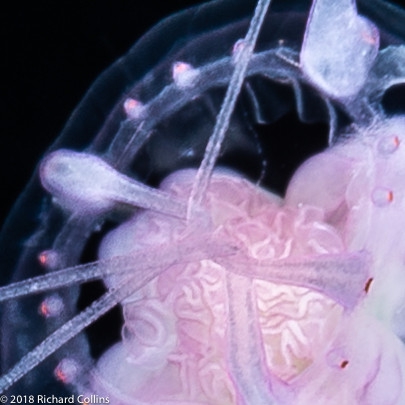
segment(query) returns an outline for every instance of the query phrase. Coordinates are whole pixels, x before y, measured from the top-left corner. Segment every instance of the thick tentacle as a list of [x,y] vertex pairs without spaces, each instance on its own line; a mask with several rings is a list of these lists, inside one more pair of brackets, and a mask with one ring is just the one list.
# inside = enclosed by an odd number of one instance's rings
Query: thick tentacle
[[207,239],[201,247],[195,248],[194,243],[194,239],[185,240],[173,242],[170,246],[161,246],[158,248],[138,250],[127,256],[118,256],[53,272],[45,275],[36,277],[4,286],[0,288],[0,302],[32,294],[34,294],[76,284],[84,283],[116,274],[132,273],[130,277],[137,277],[149,272],[153,269],[160,268],[162,272],[166,269],[174,264],[185,263],[202,260],[208,257],[214,259],[217,257],[225,257],[235,254],[235,248],[224,244],[216,240],[211,240]]
[[271,0],[259,0],[247,34],[243,41],[235,45],[235,68],[227,89],[226,95],[220,111],[216,120],[216,124],[207,146],[204,158],[199,168],[193,188],[190,196],[188,210],[188,216],[191,214],[194,207],[200,205],[208,187],[208,183],[220,151],[222,143],[229,125],[230,119],[233,112],[245,78],[248,66],[252,56],[261,27],[270,4]]

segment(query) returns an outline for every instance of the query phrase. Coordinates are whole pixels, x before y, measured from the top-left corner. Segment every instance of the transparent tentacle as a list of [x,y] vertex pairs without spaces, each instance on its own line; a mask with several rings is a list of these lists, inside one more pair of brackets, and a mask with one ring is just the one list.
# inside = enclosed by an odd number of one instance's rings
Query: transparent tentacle
[[201,164],[190,196],[188,210],[188,217],[195,207],[200,205],[208,187],[209,180],[215,164],[233,112],[244,81],[247,69],[251,59],[258,36],[268,9],[270,5],[271,0],[259,0],[247,34],[243,41],[235,45],[235,69],[230,80],[227,90],[225,98],[215,124],[214,130],[208,143],[204,158]]
[[0,302],[20,297],[27,295],[34,294],[59,288],[105,278],[112,275],[119,275],[132,273],[131,277],[141,276],[146,273],[155,268],[161,268],[162,273],[167,268],[175,264],[183,263],[188,263],[202,260],[208,256],[212,258],[231,256],[235,254],[235,247],[224,245],[221,241],[213,240],[207,235],[202,246],[196,249],[195,244],[195,238],[189,238],[180,242],[175,242],[168,246],[162,246],[158,249],[143,249],[139,251],[135,251],[129,256],[114,257],[49,273],[45,275],[10,284],[6,286],[0,287]]
[[140,252],[139,256],[116,258],[99,263],[81,266],[71,269],[66,269],[56,273],[55,281],[52,280],[52,287],[44,283],[49,280],[48,276],[22,282],[10,287],[3,287],[5,296],[9,297],[13,293],[17,295],[28,294],[55,287],[69,284],[112,274],[131,271],[131,275],[125,275],[119,285],[111,289],[84,311],[66,323],[25,356],[8,372],[0,378],[0,392],[3,392],[63,345],[123,300],[140,289],[175,264],[202,260],[207,257],[212,257],[216,252],[221,256],[234,254],[235,248],[222,246],[217,243],[204,243],[203,249],[195,249],[195,239],[193,244],[185,243],[161,248],[149,253]]
[[[365,252],[361,252],[356,254],[340,254],[338,255],[328,254],[294,260],[290,259],[275,261],[263,261],[253,266],[236,256],[233,262],[227,265],[227,270],[236,274],[242,275],[248,278],[263,280],[279,284],[292,285],[309,288],[310,290],[317,291],[331,298],[343,306],[348,309],[352,309],[366,296],[366,287],[367,283],[370,279],[370,256]],[[218,262],[223,262],[220,258]]]
[[41,179],[44,186],[59,201],[68,209],[77,211],[79,215],[91,212],[101,212],[110,210],[118,203],[127,204],[131,206],[154,210],[169,215],[173,215],[180,218],[185,218],[185,207],[184,203],[177,201],[171,196],[167,195],[161,191],[148,187],[141,183],[122,175],[99,158],[93,155],[63,150],[58,150],[47,157],[41,167]]
[[[135,291],[136,289],[126,281],[115,290],[107,292],[105,295],[96,301],[88,308],[73,318],[56,331],[43,340],[39,345],[21,359],[13,368],[0,378],[0,393],[6,390],[53,353],[70,340],[112,308],[118,303]],[[139,283],[139,288],[148,283],[151,278],[146,278]]]

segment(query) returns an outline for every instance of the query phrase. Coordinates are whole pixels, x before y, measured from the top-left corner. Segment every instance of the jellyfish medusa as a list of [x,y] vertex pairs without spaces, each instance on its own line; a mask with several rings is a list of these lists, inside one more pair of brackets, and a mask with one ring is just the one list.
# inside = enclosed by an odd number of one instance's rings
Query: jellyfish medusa
[[[7,259],[16,267],[9,284],[1,287],[2,313],[2,364],[1,391],[13,394],[54,394],[61,398],[72,392],[77,403],[151,404],[354,404],[402,404],[405,397],[404,315],[402,209],[405,198],[402,183],[405,120],[400,112],[390,110],[389,92],[404,81],[403,11],[384,2],[314,0],[311,4],[263,0],[242,2],[214,1],[175,15],[152,30],[96,82],[67,125],[60,138],[43,159],[32,182],[5,225],[2,236],[3,249],[11,254],[14,245],[6,240],[7,231],[18,224],[28,203],[36,205],[37,225],[20,256]],[[311,144],[314,126],[324,123],[325,133],[319,144],[281,175],[275,171],[279,138],[288,137],[292,127],[278,128],[278,123],[294,116],[309,127],[292,139]],[[115,306],[122,319],[120,339],[95,355],[97,342],[83,331]],[[78,285],[102,279],[106,292],[80,313],[77,308],[85,293]],[[100,93],[109,99],[100,111],[103,120],[93,119]],[[61,380],[61,385],[43,379],[44,372]],[[162,55],[147,51],[159,42]],[[147,55],[149,59],[140,65],[139,57]],[[170,48],[160,43],[171,40]]]

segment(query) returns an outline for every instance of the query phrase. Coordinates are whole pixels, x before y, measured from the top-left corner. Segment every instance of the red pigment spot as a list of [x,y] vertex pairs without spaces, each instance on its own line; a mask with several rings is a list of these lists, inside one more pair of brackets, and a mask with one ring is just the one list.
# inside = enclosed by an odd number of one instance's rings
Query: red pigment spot
[[392,203],[394,199],[394,192],[391,190],[384,187],[377,187],[373,192],[371,197],[374,204],[378,207],[385,207]]
[[398,136],[395,136],[394,139],[394,143],[395,147],[398,147],[400,145],[400,141]]
[[64,307],[64,305],[62,299],[57,295],[53,295],[45,298],[40,305],[38,309],[39,314],[45,317],[53,317],[57,316],[63,311]]
[[140,106],[141,104],[140,102],[134,99],[130,99],[130,98],[124,102],[124,106],[126,110],[131,110],[136,108]]
[[361,32],[361,37],[367,44],[374,45],[376,44],[379,37],[378,33],[377,33],[375,28],[371,28],[370,32],[368,29]]
[[365,286],[364,290],[367,294],[369,292],[371,285],[373,281],[373,278],[372,278],[368,279],[368,280]]
[[124,109],[126,113],[130,118],[135,118],[133,119],[139,118],[143,111],[143,104],[139,101],[135,99],[129,98],[125,100],[124,105]]
[[176,75],[180,75],[180,74],[185,72],[191,70],[191,65],[188,64],[183,62],[176,62],[173,67],[173,74]]
[[340,368],[344,369],[349,363],[349,361],[347,360],[345,360],[340,364]]
[[41,253],[38,258],[39,261],[42,266],[46,265],[47,261],[47,254],[43,253]]
[[44,267],[49,268],[55,268],[58,266],[59,260],[58,254],[55,251],[51,250],[45,250],[38,255],[38,260],[40,264]]
[[57,367],[54,372],[55,377],[60,381],[63,383],[66,383],[67,381],[66,374],[60,369],[62,368]]
[[54,371],[54,374],[57,379],[63,383],[68,384],[72,383],[75,379],[78,373],[79,365],[72,359],[68,358],[64,358],[57,366]]
[[44,302],[40,305],[39,311],[42,316],[47,317],[51,314],[50,313],[48,305]]

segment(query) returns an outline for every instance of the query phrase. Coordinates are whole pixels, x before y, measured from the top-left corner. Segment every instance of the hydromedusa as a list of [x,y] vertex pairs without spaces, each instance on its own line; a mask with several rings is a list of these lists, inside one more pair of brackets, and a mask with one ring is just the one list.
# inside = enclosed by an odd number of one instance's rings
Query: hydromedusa
[[[39,388],[39,367],[53,372],[76,393],[90,395],[92,402],[104,397],[115,403],[287,404],[334,403],[361,404],[402,403],[404,398],[403,295],[402,179],[403,115],[388,108],[386,95],[403,81],[402,11],[379,2],[354,4],[350,1],[317,0],[308,8],[299,3],[246,2],[230,9],[230,2],[212,2],[178,15],[157,26],[95,84],[62,133],[62,143],[45,156],[31,188],[22,199],[41,202],[40,221],[18,261],[13,283],[0,289],[5,305],[2,361],[9,369],[0,380],[3,390],[22,388],[27,391]],[[309,125],[293,139],[311,143],[320,122],[324,135],[300,169],[297,162],[284,173],[276,173],[278,137],[289,137],[290,126],[280,130],[279,123],[293,119]],[[118,303],[123,319],[121,339],[95,356],[94,342],[81,331]],[[73,286],[96,279],[104,280],[106,293],[76,316],[79,288]],[[45,319],[29,352],[37,308]],[[110,98],[95,121],[94,100],[104,93]],[[33,265],[43,275],[19,281]],[[144,53],[159,42],[162,54]],[[178,37],[168,49],[161,43]],[[12,216],[5,229],[16,224]],[[36,194],[40,186],[46,196]],[[147,54],[148,62],[138,63]],[[385,18],[375,16],[383,10]]]

